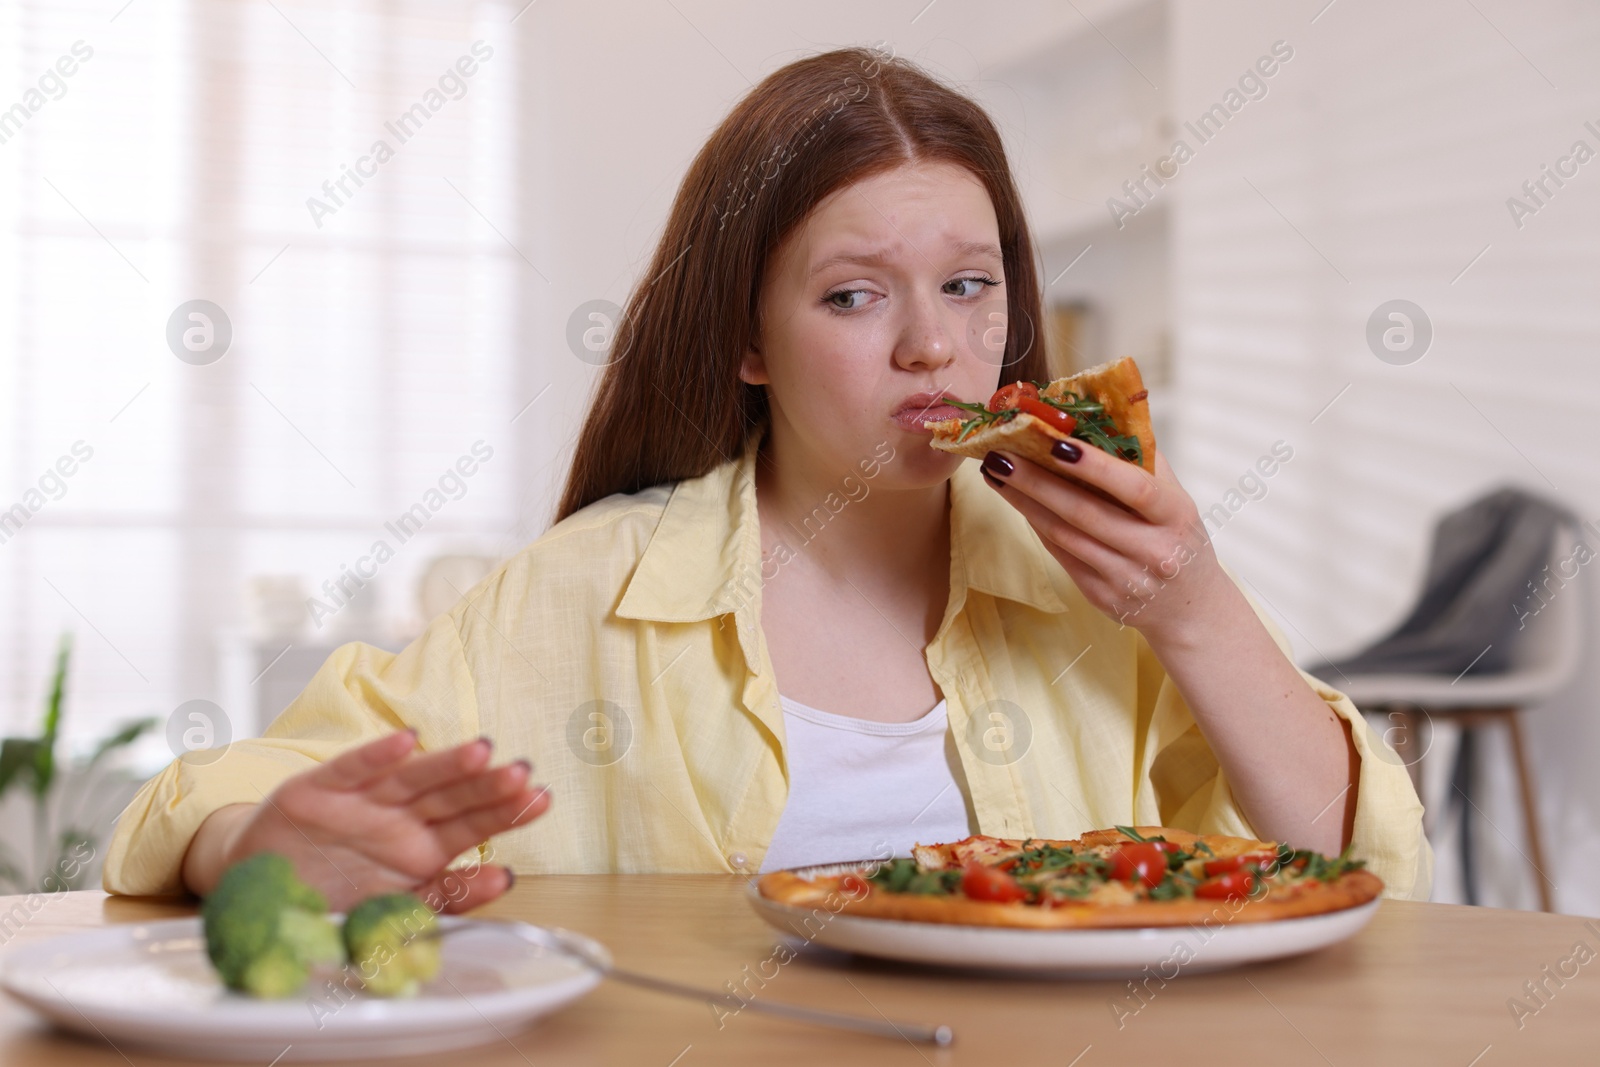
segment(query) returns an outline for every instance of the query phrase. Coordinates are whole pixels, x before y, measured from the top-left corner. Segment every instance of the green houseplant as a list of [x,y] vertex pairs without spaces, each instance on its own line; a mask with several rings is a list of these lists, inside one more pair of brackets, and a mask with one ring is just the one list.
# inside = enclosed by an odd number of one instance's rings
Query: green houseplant
[[0,742],[0,802],[15,788],[24,790],[32,797],[32,833],[27,858],[20,857],[15,849],[0,841],[0,884],[13,892],[45,892],[79,888],[88,870],[84,856],[92,857],[109,825],[95,825],[96,819],[84,810],[93,790],[94,775],[109,755],[131,744],[157,723],[156,718],[144,718],[125,724],[98,742],[87,760],[64,767],[57,753],[71,652],[71,634],[62,635],[38,737],[9,737]]

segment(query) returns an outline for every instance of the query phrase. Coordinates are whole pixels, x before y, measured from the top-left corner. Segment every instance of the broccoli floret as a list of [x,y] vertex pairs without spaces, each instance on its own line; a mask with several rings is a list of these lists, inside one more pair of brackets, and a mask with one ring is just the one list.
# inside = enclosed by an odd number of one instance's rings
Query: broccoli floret
[[259,853],[230,866],[201,908],[209,958],[227,987],[263,998],[285,998],[300,989],[315,964],[341,962],[344,956],[337,927],[328,916],[325,897],[299,880],[289,860],[275,853]]
[[343,938],[352,966],[369,992],[378,996],[411,996],[417,993],[421,984],[438,974],[441,956],[436,915],[420,899],[408,893],[394,893],[369,898],[350,910],[343,925]]

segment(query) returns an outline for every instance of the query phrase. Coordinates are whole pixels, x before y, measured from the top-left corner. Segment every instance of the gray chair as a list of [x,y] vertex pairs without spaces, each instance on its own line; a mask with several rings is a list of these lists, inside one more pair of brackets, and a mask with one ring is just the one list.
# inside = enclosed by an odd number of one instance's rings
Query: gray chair
[[1345,673],[1334,670],[1328,681],[1342,690],[1364,712],[1385,717],[1401,737],[1394,746],[1420,790],[1424,724],[1449,723],[1463,731],[1463,740],[1480,727],[1504,725],[1509,733],[1531,862],[1538,876],[1538,895],[1543,911],[1553,910],[1535,798],[1519,718],[1520,711],[1548,700],[1572,682],[1581,661],[1586,623],[1582,591],[1585,574],[1561,583],[1561,563],[1569,574],[1573,570],[1572,547],[1579,532],[1575,525],[1564,523],[1550,545],[1549,572],[1556,580],[1506,610],[1527,616],[1511,635],[1506,669],[1497,673],[1448,676],[1430,673]]

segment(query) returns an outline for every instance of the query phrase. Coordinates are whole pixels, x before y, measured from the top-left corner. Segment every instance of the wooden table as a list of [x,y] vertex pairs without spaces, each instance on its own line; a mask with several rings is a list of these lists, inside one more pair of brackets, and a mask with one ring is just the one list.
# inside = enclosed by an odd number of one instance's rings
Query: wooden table
[[[530,1029],[477,1049],[398,1063],[521,1067],[571,1064],[688,1067],[714,1063],[840,1065],[1052,1064],[1059,1067],[1178,1061],[1190,1065],[1247,1063],[1493,1067],[1499,1064],[1596,1062],[1593,1021],[1600,1008],[1600,924],[1577,917],[1386,900],[1370,926],[1351,941],[1305,957],[1211,974],[1184,974],[1137,1001],[1125,982],[1042,980],[940,972],[862,959],[812,953],[784,965],[761,996],[864,1015],[952,1025],[957,1042],[948,1050],[819,1029],[744,1012],[718,1022],[707,1006],[610,982]],[[743,882],[734,876],[526,876],[509,895],[477,914],[575,928],[606,942],[621,966],[720,991],[773,954],[775,935],[742,900]],[[188,1063],[52,1033],[23,1007],[0,996],[0,1064],[11,1067]],[[193,906],[77,892],[54,897],[19,929],[0,921],[5,948],[72,930],[193,914]],[[1530,980],[1549,991],[1532,1000],[1523,984]],[[0,898],[0,918],[23,898]],[[1520,1021],[1507,1004],[1524,1003]]]

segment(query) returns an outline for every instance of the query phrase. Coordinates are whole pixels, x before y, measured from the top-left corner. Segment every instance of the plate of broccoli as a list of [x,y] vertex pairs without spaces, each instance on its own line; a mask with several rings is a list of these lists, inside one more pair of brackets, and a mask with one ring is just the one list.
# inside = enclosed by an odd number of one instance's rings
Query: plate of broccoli
[[[316,1059],[362,1059],[435,1052],[493,1041],[586,994],[602,979],[601,970],[581,956],[610,964],[606,948],[581,936],[522,923],[435,915],[413,895],[387,894],[366,899],[342,915],[329,913],[321,894],[300,882],[288,861],[268,852],[235,864],[205,901],[200,917],[109,927],[24,946],[6,957],[0,987],[54,1022],[70,1030],[171,1055],[264,1063]],[[576,939],[583,953],[562,946]]]

